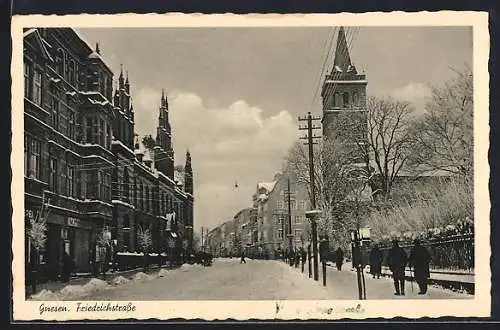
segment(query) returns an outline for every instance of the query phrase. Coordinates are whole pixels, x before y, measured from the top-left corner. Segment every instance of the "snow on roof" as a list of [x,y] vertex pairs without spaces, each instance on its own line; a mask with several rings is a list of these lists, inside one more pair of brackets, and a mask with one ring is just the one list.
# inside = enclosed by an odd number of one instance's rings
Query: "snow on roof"
[[258,183],[258,188],[259,190],[263,188],[264,189],[269,193],[270,192],[273,190],[277,182],[278,181],[275,181],[271,182],[262,182]]

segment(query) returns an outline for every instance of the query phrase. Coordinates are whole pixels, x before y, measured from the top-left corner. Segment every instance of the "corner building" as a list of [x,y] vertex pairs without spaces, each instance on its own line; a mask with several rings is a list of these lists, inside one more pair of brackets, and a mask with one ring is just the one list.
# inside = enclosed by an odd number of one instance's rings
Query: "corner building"
[[[191,156],[187,151],[183,183],[176,182],[173,173],[174,156],[165,95],[161,100],[156,145],[153,152],[145,152],[134,139],[134,112],[131,96],[131,84],[122,69],[113,90],[113,73],[101,56],[98,44],[93,50],[71,28],[33,28],[24,30],[24,165],[25,187],[25,227],[29,228],[31,218],[45,205],[49,211],[47,218],[47,240],[36,261],[43,276],[55,280],[60,273],[62,255],[65,250],[75,262],[77,274],[90,272],[98,235],[104,232],[114,240],[121,251],[138,251],[136,235],[138,227],[151,228],[153,235],[153,253],[167,251],[167,241],[174,245],[176,255],[192,246],[193,210],[193,179]],[[25,234],[25,263],[30,263],[34,257],[32,240]],[[166,215],[175,213],[175,220],[167,221]]]

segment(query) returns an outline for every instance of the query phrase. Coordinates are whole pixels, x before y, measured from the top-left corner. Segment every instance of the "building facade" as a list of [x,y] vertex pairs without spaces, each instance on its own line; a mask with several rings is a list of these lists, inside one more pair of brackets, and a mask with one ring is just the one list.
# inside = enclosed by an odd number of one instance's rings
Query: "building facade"
[[[24,30],[24,163],[25,185],[26,263],[32,264],[34,240],[28,233],[32,220],[44,206],[48,211],[45,217],[47,224],[47,240],[36,257],[40,269],[50,278],[58,278],[63,252],[67,253],[75,263],[77,273],[90,273],[95,256],[96,245],[100,236],[109,237],[121,251],[140,251],[137,242],[137,231],[139,227],[152,229],[153,241],[152,251],[163,251],[168,237],[176,236],[175,246],[189,247],[192,241],[193,211],[193,180],[190,153],[186,153],[185,180],[183,187],[178,186],[173,177],[173,157],[167,113],[166,99],[163,95],[160,101],[158,131],[155,149],[148,158],[134,139],[135,114],[131,100],[131,86],[127,75],[121,72],[113,89],[113,73],[101,56],[98,44],[94,50],[70,28],[36,28]],[[172,223],[167,223],[166,214],[176,214]]]

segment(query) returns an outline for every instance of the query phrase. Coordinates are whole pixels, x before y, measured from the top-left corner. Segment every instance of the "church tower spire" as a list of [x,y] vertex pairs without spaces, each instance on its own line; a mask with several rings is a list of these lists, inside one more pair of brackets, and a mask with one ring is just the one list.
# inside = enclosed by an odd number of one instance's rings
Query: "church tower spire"
[[158,121],[156,140],[156,145],[159,147],[155,158],[159,160],[155,167],[161,171],[167,176],[173,178],[174,174],[174,156],[171,139],[171,127],[169,122],[169,118],[168,111],[169,113],[167,97],[164,89],[162,89],[162,93],[160,103]]
[[[333,66],[331,73],[327,75],[324,81],[321,92],[323,107],[323,116],[322,120],[323,136],[326,139],[339,137],[356,145],[360,136],[366,136],[367,122],[366,95],[366,90],[367,82],[365,74],[359,74],[351,60],[349,49],[349,45],[347,41],[346,35],[349,28],[340,27],[338,33]],[[354,161],[357,163],[362,163],[361,158]],[[342,122],[342,126],[338,125]]]
[[351,61],[349,51],[349,47],[346,39],[346,35],[343,27],[341,26],[339,30],[336,47],[335,51],[335,55],[332,73],[335,72],[348,72],[353,68]]
[[191,155],[189,149],[188,149],[186,153],[186,158],[184,170],[184,189],[186,193],[193,194],[193,176],[191,160]]

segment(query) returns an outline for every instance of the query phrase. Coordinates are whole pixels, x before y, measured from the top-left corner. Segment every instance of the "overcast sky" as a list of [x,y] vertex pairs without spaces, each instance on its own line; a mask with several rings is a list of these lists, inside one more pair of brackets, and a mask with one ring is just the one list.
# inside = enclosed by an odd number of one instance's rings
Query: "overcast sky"
[[[76,29],[80,36],[94,47],[97,41],[103,57],[118,77],[121,63],[129,73],[136,121],[135,130],[139,135],[156,134],[158,111],[162,88],[166,89],[169,103],[176,163],[184,164],[186,148],[191,150],[195,183],[195,227],[198,232],[201,226],[212,228],[218,224],[231,219],[238,210],[251,205],[251,196],[258,181],[270,181],[281,167],[283,154],[299,135],[296,118],[310,110],[320,115],[319,97],[312,103],[326,51],[326,45],[332,33],[332,28],[298,28],[212,28],[112,29]],[[461,67],[466,63],[472,66],[472,30],[468,28],[446,27],[367,27],[347,30],[347,39],[350,43],[351,57],[358,70],[366,70],[369,95],[389,95],[411,102],[421,111],[430,86],[440,84],[453,74],[449,67]],[[333,60],[328,61],[329,72]],[[240,187],[235,188],[235,180]]]

